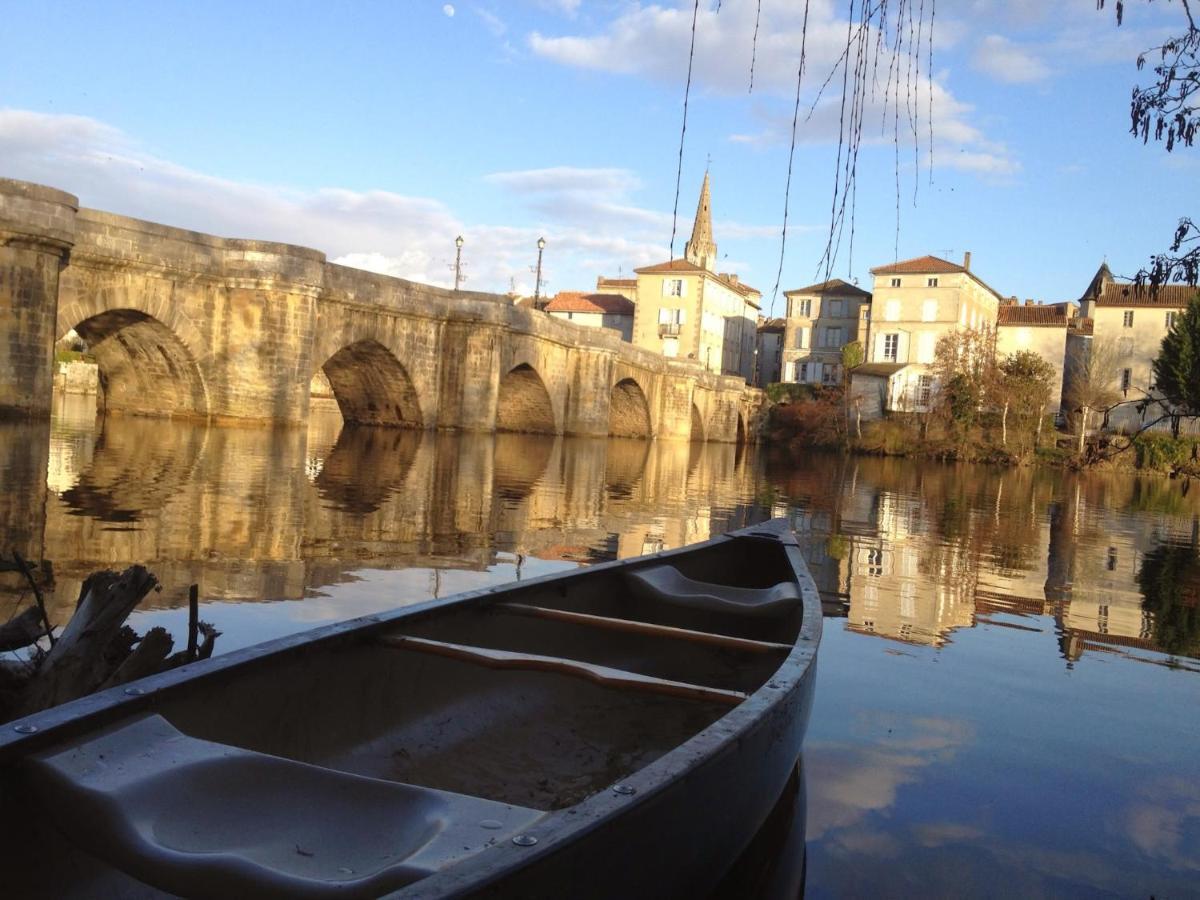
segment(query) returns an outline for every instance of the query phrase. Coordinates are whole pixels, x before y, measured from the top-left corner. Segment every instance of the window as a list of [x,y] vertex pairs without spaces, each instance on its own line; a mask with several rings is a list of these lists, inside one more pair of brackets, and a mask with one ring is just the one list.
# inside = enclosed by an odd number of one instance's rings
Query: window
[[1133,326],[1134,318],[1134,310],[1126,310],[1123,314],[1123,326],[1128,328]]
[[922,305],[922,321],[929,322],[933,322],[937,320],[938,304],[936,299],[925,299]]
[[897,299],[891,299],[886,301],[885,312],[885,319],[888,321],[899,321],[900,317],[900,301]]
[[1116,547],[1109,546],[1107,556],[1106,567],[1108,571],[1116,571],[1118,556]]
[[901,286],[901,278],[892,278],[890,282],[890,287],[897,288]]
[[1175,311],[1168,311],[1165,315],[1165,324],[1167,329],[1170,329],[1174,327],[1178,318],[1179,313]]
[[794,349],[808,349],[809,345],[809,337],[810,329],[807,327],[800,327],[795,330],[794,345]]
[[894,362],[898,360],[899,334],[894,333],[884,334],[884,348],[883,355],[885,360]]
[[821,381],[823,385],[829,385],[835,383],[836,365],[826,363],[822,365],[821,374]]
[[659,309],[659,337],[678,337],[681,332],[681,327],[685,320],[684,310],[677,308],[663,308]]
[[1132,371],[1129,367],[1122,370],[1121,379],[1121,388],[1123,392],[1127,392],[1130,388],[1132,383]]
[[797,381],[801,383],[807,383],[808,379],[808,363],[800,363],[798,369]]
[[829,301],[828,316],[832,318],[841,318],[844,314],[844,301],[839,299],[834,299]]
[[799,315],[806,317],[811,317],[812,309],[812,298],[803,298],[799,304]]
[[927,280],[927,287],[938,287],[938,277],[929,277]]
[[932,376],[923,374],[918,377],[917,393],[918,405],[927,407],[931,403],[932,387]]
[[882,550],[877,548],[870,548],[867,552],[867,574],[871,576],[881,576],[883,571],[883,557]]
[[827,327],[824,332],[824,341],[823,346],[829,348],[840,348],[843,343],[843,329],[840,327]]

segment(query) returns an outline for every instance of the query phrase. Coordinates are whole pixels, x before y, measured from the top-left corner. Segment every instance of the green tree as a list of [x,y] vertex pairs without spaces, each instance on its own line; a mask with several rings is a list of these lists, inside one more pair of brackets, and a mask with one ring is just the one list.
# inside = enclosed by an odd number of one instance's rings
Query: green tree
[[1159,355],[1153,363],[1153,370],[1158,391],[1170,402],[1178,413],[1195,416],[1200,414],[1200,294],[1190,301],[1188,308],[1175,321],[1162,343]]
[[994,390],[996,404],[1001,407],[1002,443],[1007,447],[1008,433],[1008,415],[1011,408],[1021,422],[1037,421],[1036,431],[1039,440],[1045,410],[1053,389],[1055,370],[1051,364],[1034,351],[1024,350],[1005,357],[999,365]]

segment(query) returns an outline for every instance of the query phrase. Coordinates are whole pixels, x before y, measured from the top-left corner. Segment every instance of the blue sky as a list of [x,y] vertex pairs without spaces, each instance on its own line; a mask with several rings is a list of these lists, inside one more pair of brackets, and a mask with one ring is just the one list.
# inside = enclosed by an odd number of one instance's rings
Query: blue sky
[[[590,289],[599,273],[611,276],[667,257],[692,4],[575,0],[186,3],[160,2],[10,4],[6,10],[6,51],[0,58],[0,175],[46,183],[77,194],[84,205],[229,236],[272,239],[316,247],[339,261],[434,283],[449,283],[455,235],[464,234],[469,289],[531,291],[536,238],[546,236],[546,291]],[[938,0],[935,32],[932,184],[924,138],[916,174],[911,144],[903,150],[901,227],[897,238],[894,148],[880,138],[879,116],[868,120],[860,159],[853,258],[843,250],[833,274],[869,282],[868,267],[915,255],[973,253],[973,269],[1002,293],[1053,301],[1077,298],[1104,257],[1118,273],[1131,273],[1167,241],[1179,216],[1196,212],[1198,164],[1194,152],[1144,147],[1126,134],[1136,53],[1180,26],[1179,2],[1129,3],[1123,28],[1090,0]],[[677,255],[688,232],[707,158],[711,156],[715,232],[725,268],[769,294],[775,280],[802,1],[763,0],[753,94],[747,92],[756,0],[702,0],[684,162]],[[833,92],[800,129],[782,290],[813,282],[828,228],[839,99]],[[811,0],[805,108],[845,40],[846,0]]]

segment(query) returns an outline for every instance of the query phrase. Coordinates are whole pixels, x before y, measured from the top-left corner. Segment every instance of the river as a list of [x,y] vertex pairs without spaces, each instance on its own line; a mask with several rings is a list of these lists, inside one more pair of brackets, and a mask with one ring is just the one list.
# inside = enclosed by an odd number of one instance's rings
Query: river
[[[212,427],[116,416],[97,424],[87,401],[66,397],[50,426],[0,424],[0,545],[53,565],[52,618],[65,620],[85,575],[98,568],[145,562],[164,584],[135,616],[139,630],[156,623],[184,636],[188,584],[199,583],[203,617],[219,628],[218,653],[318,624],[485,585],[683,545],[775,515],[790,518],[822,593],[827,619],[805,761],[808,896],[1183,896],[1200,894],[1200,491],[1163,478],[998,469],[822,455],[794,459],[759,448],[532,437],[438,435],[341,427],[337,414],[317,416],[307,432]],[[22,594],[10,581],[0,591],[0,620],[16,608]]]

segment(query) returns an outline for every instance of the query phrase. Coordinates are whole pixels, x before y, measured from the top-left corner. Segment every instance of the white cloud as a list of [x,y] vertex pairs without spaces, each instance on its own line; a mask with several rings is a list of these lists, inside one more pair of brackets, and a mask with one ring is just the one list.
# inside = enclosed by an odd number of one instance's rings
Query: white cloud
[[442,8],[443,13],[448,17],[452,18],[455,14],[455,9],[453,5],[449,4],[445,4]]
[[474,11],[491,33],[496,37],[501,37],[507,32],[507,24],[496,14],[488,9],[480,7],[474,7]]
[[1001,35],[992,34],[987,36],[979,43],[972,61],[973,68],[1001,82],[1012,84],[1034,83],[1048,78],[1052,73],[1051,69],[1030,51],[1014,43]]
[[[682,73],[686,71],[692,16],[690,3],[671,8],[635,3],[596,33],[552,36],[535,31],[527,39],[533,53],[563,65],[642,77],[682,86]],[[753,112],[765,126],[758,132],[740,131],[729,136],[731,142],[752,145],[771,145],[791,139],[791,105],[802,37],[805,5],[786,0],[763,0],[757,47],[754,84],[761,103]],[[936,156],[946,160],[960,150],[997,157],[992,167],[1017,170],[1006,147],[988,139],[972,121],[973,107],[950,93],[943,74],[932,78],[925,68],[928,59],[923,49],[920,62],[906,55],[899,60],[899,106],[905,107],[911,97],[920,116],[926,116],[931,105]],[[742,3],[724,5],[718,15],[713,8],[702,8],[697,20],[693,86],[723,94],[743,94],[747,91],[756,4]],[[846,49],[847,26],[842,5],[828,0],[814,0],[810,6],[805,40],[807,67],[801,119],[813,103],[819,87]],[[802,122],[796,137],[804,144],[836,142],[843,125],[839,75],[814,106],[811,117]],[[893,115],[898,102],[894,90],[887,91],[887,73],[893,57],[884,41],[876,70],[879,84],[866,95],[864,142],[889,143],[878,128],[885,114]],[[952,28],[939,26],[936,39],[940,48],[947,39]],[[927,128],[921,127],[920,141],[928,142]]]

